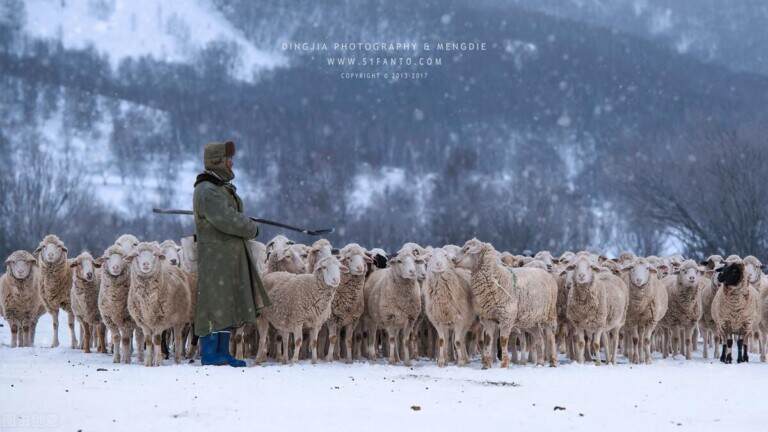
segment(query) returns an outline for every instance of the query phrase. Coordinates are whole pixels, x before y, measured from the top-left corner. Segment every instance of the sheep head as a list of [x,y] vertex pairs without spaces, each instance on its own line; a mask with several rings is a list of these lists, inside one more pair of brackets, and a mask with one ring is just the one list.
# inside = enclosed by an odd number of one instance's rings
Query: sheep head
[[373,259],[368,256],[364,248],[362,248],[358,243],[350,243],[342,248],[339,252],[339,261],[348,268],[351,275],[356,276],[360,276],[366,274],[367,270],[369,264],[373,263]]
[[482,242],[476,238],[471,239],[466,241],[459,253],[453,260],[455,266],[471,270],[480,262],[481,255],[490,245]]
[[561,272],[561,274],[565,274],[569,272],[572,272],[573,283],[579,286],[590,285],[594,279],[594,273],[601,271],[601,267],[588,258],[590,257],[583,254],[575,257]]
[[348,273],[349,269],[344,265],[334,256],[328,256],[320,259],[316,264],[314,270],[315,275],[319,273],[326,285],[334,288],[339,286],[341,278],[341,273]]
[[67,259],[67,249],[64,244],[56,235],[51,234],[44,237],[44,238],[39,244],[37,248],[34,252],[34,255],[39,256],[43,262],[50,264],[56,263]]
[[166,258],[158,244],[155,242],[142,242],[125,258],[130,262],[133,273],[145,277],[153,276],[161,270],[161,262]]
[[623,268],[623,271],[629,271],[629,279],[631,283],[631,286],[642,290],[649,282],[651,278],[657,276],[658,271],[654,265],[646,258],[636,258],[633,262]]
[[751,255],[744,258],[743,260],[748,277],[749,284],[757,284],[760,280],[762,276],[762,270],[763,266],[761,262],[754,256]]
[[552,271],[554,266],[554,260],[552,254],[548,251],[539,251],[534,257],[534,259],[539,261],[544,264],[547,271]]
[[135,235],[129,234],[124,234],[117,238],[114,244],[120,246],[126,254],[130,254],[138,245],[139,241]]
[[198,258],[197,253],[197,248],[194,236],[188,236],[181,238],[181,252],[180,257],[182,264],[183,268],[188,271],[192,271],[196,267],[196,263]]
[[408,251],[402,251],[395,256],[389,259],[389,265],[398,276],[404,279],[416,279],[417,276],[416,261],[415,257]]
[[328,240],[324,239],[320,239],[315,241],[309,249],[308,252],[307,263],[311,266],[320,259],[332,255],[332,245]]
[[180,247],[172,240],[166,240],[159,244],[169,264],[179,267],[181,263],[180,254]]
[[368,251],[368,256],[372,259],[374,267],[381,269],[386,268],[388,264],[388,256],[387,252],[380,248],[373,248]]
[[741,260],[728,263],[716,271],[719,273],[717,277],[718,282],[727,287],[733,287],[741,284],[745,275],[745,265]]
[[6,268],[7,268],[6,272],[14,278],[18,280],[25,280],[31,274],[33,266],[36,265],[37,261],[33,254],[23,250],[17,250],[10,254],[5,261]]
[[430,273],[442,273],[447,270],[453,267],[450,252],[444,248],[434,248],[428,260],[426,270]]
[[96,275],[96,269],[102,266],[98,263],[89,252],[83,252],[70,262],[70,267],[73,268],[75,276],[76,277],[87,282],[92,282]]
[[124,271],[128,262],[126,259],[126,253],[124,249],[121,245],[115,244],[105,250],[102,256],[95,261],[102,266],[106,266],[107,273],[115,277],[120,276]]
[[693,260],[686,260],[681,262],[676,272],[679,284],[684,287],[691,288],[698,287],[700,279],[706,270],[701,267]]

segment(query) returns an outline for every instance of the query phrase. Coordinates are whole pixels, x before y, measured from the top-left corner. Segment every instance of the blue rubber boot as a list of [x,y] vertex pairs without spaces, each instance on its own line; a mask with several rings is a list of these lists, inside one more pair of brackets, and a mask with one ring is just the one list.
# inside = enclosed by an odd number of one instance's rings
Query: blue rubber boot
[[218,338],[218,347],[217,354],[228,364],[233,367],[246,367],[246,361],[235,359],[230,353],[229,347],[230,337],[231,332],[227,331],[217,332]]
[[228,363],[227,359],[221,356],[218,351],[219,333],[211,333],[207,335],[199,338],[201,349],[201,365],[224,365]]

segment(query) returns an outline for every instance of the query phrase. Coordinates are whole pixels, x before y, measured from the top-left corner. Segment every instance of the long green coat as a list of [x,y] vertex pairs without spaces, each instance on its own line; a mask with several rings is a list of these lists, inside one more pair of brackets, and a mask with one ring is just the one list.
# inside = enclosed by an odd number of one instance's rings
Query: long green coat
[[196,228],[198,255],[198,272],[197,303],[195,317],[195,335],[204,336],[212,332],[255,322],[258,309],[269,305],[269,300],[256,269],[251,262],[245,241],[258,235],[258,225],[243,214],[243,203],[233,188],[208,181],[202,181],[195,186],[193,206]]

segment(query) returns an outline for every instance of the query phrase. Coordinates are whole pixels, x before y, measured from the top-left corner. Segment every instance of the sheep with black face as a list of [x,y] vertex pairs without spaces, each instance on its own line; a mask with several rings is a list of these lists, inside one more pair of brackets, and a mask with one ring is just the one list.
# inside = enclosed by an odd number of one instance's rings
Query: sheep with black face
[[739,259],[730,259],[725,265],[718,270],[717,280],[720,286],[712,302],[711,312],[718,332],[724,343],[720,358],[723,363],[732,363],[732,354],[733,336],[737,336],[737,345],[738,349],[737,362],[748,362],[748,351],[745,339],[753,332],[757,332],[760,319],[759,302],[759,293],[749,282],[749,278],[743,261]]

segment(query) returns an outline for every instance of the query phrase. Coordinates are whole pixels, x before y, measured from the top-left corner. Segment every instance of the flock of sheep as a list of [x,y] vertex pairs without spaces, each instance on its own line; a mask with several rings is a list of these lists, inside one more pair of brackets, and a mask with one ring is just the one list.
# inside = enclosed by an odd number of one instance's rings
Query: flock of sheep
[[[557,365],[560,352],[573,361],[615,364],[620,353],[633,363],[651,363],[653,350],[690,359],[701,335],[705,359],[712,344],[715,357],[730,364],[734,335],[738,344],[738,362],[746,361],[758,343],[761,362],[766,360],[768,341],[768,279],[756,257],[712,256],[700,264],[677,255],[666,257],[639,257],[627,252],[612,260],[589,252],[566,252],[556,258],[545,250],[531,257],[496,251],[492,245],[472,238],[461,247],[453,245],[436,248],[407,243],[394,255],[379,249],[367,250],[354,242],[336,250],[324,238],[307,247],[279,235],[266,244],[247,241],[250,256],[261,275],[273,305],[263,309],[256,322],[236,329],[229,348],[237,358],[255,357],[257,364],[271,358],[291,363],[303,358],[352,361],[364,357],[373,361],[385,355],[391,364],[410,364],[415,357],[435,358],[439,367],[451,361],[463,366],[479,353],[485,369],[499,359],[503,368],[511,362]],[[53,346],[58,346],[59,309],[67,311],[71,347],[113,354],[113,362],[130,363],[133,353],[148,366],[160,365],[172,353],[176,362],[197,356],[197,340],[192,329],[196,299],[196,245],[190,236],[181,241],[143,242],[124,234],[98,258],[85,251],[71,260],[64,244],[56,235],[46,235],[34,252],[15,251],[5,260],[6,272],[0,278],[0,314],[11,324],[11,347],[33,345],[38,318],[48,311],[53,320]],[[74,329],[78,321],[80,342]]]

